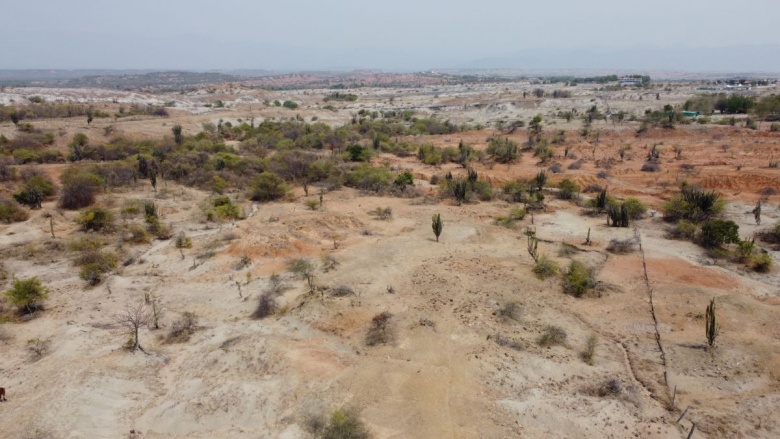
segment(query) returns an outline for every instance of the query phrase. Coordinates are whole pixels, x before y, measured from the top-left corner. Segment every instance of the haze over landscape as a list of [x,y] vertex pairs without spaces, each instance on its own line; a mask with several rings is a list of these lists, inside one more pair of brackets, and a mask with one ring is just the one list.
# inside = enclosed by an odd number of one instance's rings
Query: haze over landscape
[[0,439],[687,439],[780,438],[780,33],[776,31],[780,2],[561,0],[229,1],[183,0],[0,1]]
[[352,69],[420,70],[450,68],[577,69],[581,68],[750,72],[780,71],[780,37],[775,29],[780,3],[770,0],[757,0],[741,3],[695,0],[684,2],[662,0],[643,5],[616,0],[573,1],[557,0],[542,2],[495,0],[477,2],[432,0],[423,2],[407,0],[379,3],[344,0],[321,2],[259,2],[243,0],[220,3],[202,0],[112,2],[35,0],[27,2],[8,2],[3,6],[4,22],[0,31],[1,69],[262,69],[278,71]]

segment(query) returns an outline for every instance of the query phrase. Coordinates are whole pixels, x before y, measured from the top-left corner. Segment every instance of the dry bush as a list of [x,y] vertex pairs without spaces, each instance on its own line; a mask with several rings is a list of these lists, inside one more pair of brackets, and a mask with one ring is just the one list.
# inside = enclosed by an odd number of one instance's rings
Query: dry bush
[[492,338],[497,344],[501,346],[510,348],[514,350],[520,351],[524,349],[524,345],[521,341],[510,338],[509,337],[501,336],[501,334],[495,334]]
[[305,415],[303,420],[304,428],[316,437],[320,439],[369,439],[373,437],[371,433],[360,418],[357,410],[349,408],[343,409],[334,410],[327,419],[320,412],[310,413]]
[[599,397],[618,396],[624,393],[625,389],[622,383],[619,379],[615,378],[612,378],[605,380],[599,384],[593,389],[593,393]]
[[517,302],[511,301],[505,304],[498,309],[497,314],[502,320],[511,320],[516,321],[520,320],[522,313],[522,308]]
[[661,169],[660,165],[656,162],[648,161],[643,164],[640,170],[643,172],[659,172]]
[[369,212],[369,214],[375,216],[379,219],[382,220],[386,220],[392,218],[392,208],[390,207],[381,208],[383,207],[378,207],[374,210]]
[[38,338],[28,339],[26,347],[32,361],[37,361],[48,353],[50,348],[50,342],[47,340],[43,340]]
[[[13,336],[10,331],[6,330],[4,327],[0,326],[0,342],[5,343],[7,343],[13,340]],[[1,307],[0,311],[2,311]]]
[[386,344],[392,341],[394,337],[394,333],[391,327],[391,322],[393,315],[386,311],[374,316],[371,321],[365,340],[366,345],[373,346],[380,344]]
[[602,192],[604,188],[600,185],[599,184],[592,183],[588,185],[584,188],[583,192],[588,193],[598,193]]
[[585,363],[591,365],[595,365],[595,359],[596,349],[598,342],[598,338],[594,333],[588,338],[585,349],[581,353],[581,357]]
[[355,291],[350,287],[346,285],[340,285],[330,290],[330,295],[334,297],[342,297],[351,296],[355,295]]
[[254,319],[262,319],[274,314],[277,311],[278,307],[273,293],[267,291],[261,295],[259,299],[258,304],[251,316]]
[[636,250],[636,241],[634,238],[624,239],[619,239],[615,238],[610,240],[609,244],[607,245],[606,250],[612,253],[619,254],[627,254],[632,252]]
[[558,274],[560,270],[559,266],[556,262],[545,255],[541,255],[536,262],[532,270],[537,277],[542,280],[549,278]]
[[175,321],[166,337],[166,343],[182,343],[188,341],[193,333],[199,329],[198,322],[198,318],[195,313],[187,311],[182,313],[179,319]]
[[0,198],[0,222],[8,223],[26,221],[29,217],[29,212],[16,201],[10,197],[3,195]]
[[539,345],[544,347],[556,345],[561,345],[565,344],[567,337],[567,333],[562,328],[552,325],[545,328],[542,334],[538,339],[537,342]]

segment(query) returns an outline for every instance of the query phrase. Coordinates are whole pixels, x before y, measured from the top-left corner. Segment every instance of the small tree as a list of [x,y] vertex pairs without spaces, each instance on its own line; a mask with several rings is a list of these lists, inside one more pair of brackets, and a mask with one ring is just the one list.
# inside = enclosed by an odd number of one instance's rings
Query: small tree
[[299,258],[292,261],[288,264],[288,271],[296,275],[297,276],[306,280],[309,287],[310,291],[314,291],[315,287],[314,275],[315,265],[311,260],[304,258]]
[[49,293],[48,289],[41,284],[37,277],[34,277],[26,280],[15,280],[11,288],[6,291],[6,295],[13,305],[17,306],[20,311],[28,314],[32,313],[41,308],[41,302],[47,298]]
[[136,306],[128,305],[123,312],[115,316],[115,322],[125,328],[130,338],[125,345],[127,349],[133,352],[137,350],[145,352],[140,343],[139,336],[139,330],[143,327],[148,326],[152,318],[147,308],[143,302],[139,302]]
[[706,309],[705,322],[705,329],[708,346],[712,348],[719,333],[720,328],[717,324],[715,312],[715,302],[713,298],[710,302]]
[[432,228],[436,238],[436,242],[439,242],[439,238],[442,232],[443,228],[443,222],[440,215],[438,213],[433,216],[432,221]]

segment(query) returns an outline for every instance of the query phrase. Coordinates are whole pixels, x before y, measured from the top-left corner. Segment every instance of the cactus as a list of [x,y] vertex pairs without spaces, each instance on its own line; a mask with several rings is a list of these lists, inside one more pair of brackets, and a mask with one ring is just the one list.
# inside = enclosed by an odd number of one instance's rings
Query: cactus
[[442,232],[443,228],[443,222],[440,215],[438,213],[433,216],[432,221],[432,228],[436,238],[436,242],[439,242],[439,237]]
[[717,323],[715,312],[715,302],[712,298],[710,302],[706,309],[705,322],[705,329],[707,340],[708,346],[712,348],[716,339],[719,334],[720,327]]

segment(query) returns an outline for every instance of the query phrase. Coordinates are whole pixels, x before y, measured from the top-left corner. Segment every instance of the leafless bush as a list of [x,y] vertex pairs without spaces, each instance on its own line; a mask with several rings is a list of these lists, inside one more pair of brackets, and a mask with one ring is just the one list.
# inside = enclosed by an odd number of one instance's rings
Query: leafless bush
[[604,189],[601,185],[593,183],[586,185],[583,192],[587,193],[599,193]]
[[616,396],[620,395],[624,392],[624,388],[622,382],[618,379],[612,378],[604,381],[594,388],[594,393],[598,396],[603,397],[612,396]]
[[436,323],[431,319],[426,317],[421,317],[418,322],[420,326],[426,326],[432,328],[435,332],[436,327]]
[[49,352],[50,344],[49,340],[43,340],[38,338],[34,338],[27,341],[27,350],[31,357],[32,361],[36,361],[43,357]]
[[549,170],[553,173],[557,174],[565,172],[564,171],[562,165],[559,163],[553,163],[549,168]]
[[551,325],[546,327],[542,334],[537,341],[539,345],[545,347],[555,345],[561,345],[565,343],[567,338],[567,334],[562,328],[555,326]]
[[374,346],[380,344],[385,344],[392,341],[394,335],[391,326],[391,320],[393,315],[386,311],[374,316],[371,321],[369,329],[366,335],[365,342],[367,346]]
[[381,220],[386,220],[392,218],[392,208],[390,207],[381,208],[383,207],[378,207],[374,210],[368,213],[376,217]]
[[139,334],[140,329],[149,325],[152,319],[152,316],[143,301],[135,305],[128,305],[122,313],[118,314],[114,317],[115,322],[126,329],[129,338],[124,347],[134,352],[137,349],[145,352],[140,343]]
[[642,173],[643,172],[659,172],[661,169],[660,165],[656,162],[648,161],[643,164],[641,168]]
[[499,334],[495,334],[492,338],[497,344],[501,346],[510,348],[519,351],[524,349],[524,344],[520,341],[507,337],[503,336]]
[[273,293],[268,292],[264,292],[260,297],[258,301],[258,305],[252,315],[252,318],[257,319],[262,319],[274,314],[278,307]]
[[198,318],[195,313],[187,311],[182,313],[179,319],[174,322],[166,338],[166,343],[182,343],[188,341],[190,337],[198,328]]
[[615,238],[610,240],[609,244],[607,245],[606,250],[612,253],[619,254],[626,254],[630,253],[634,251],[636,246],[636,240],[632,238],[626,239],[619,239]]
[[355,291],[350,287],[346,285],[340,285],[330,290],[330,295],[334,297],[342,297],[355,295]]
[[497,315],[504,320],[512,320],[516,321],[520,319],[522,313],[522,309],[520,305],[516,302],[510,301],[512,302],[508,302],[499,308]]
[[0,342],[5,343],[7,343],[13,340],[13,335],[8,331],[4,328],[0,326]]

